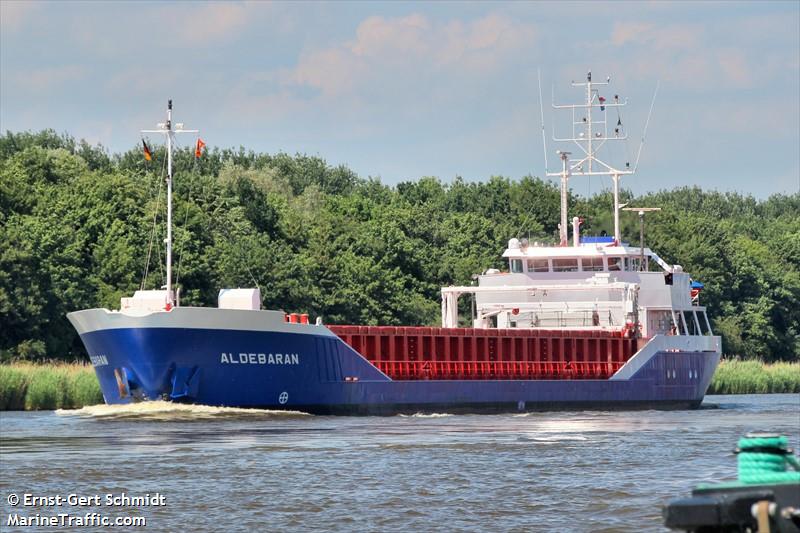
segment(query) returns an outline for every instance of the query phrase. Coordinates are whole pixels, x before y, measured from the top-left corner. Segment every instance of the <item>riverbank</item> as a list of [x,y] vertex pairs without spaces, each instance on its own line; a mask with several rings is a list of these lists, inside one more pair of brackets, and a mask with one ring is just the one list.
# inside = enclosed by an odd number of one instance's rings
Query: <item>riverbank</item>
[[[0,365],[0,410],[45,410],[77,408],[104,402],[92,365],[68,363],[46,364],[17,363],[10,365]],[[721,361],[712,381],[707,394],[753,394],[776,393],[800,393],[800,363],[782,363],[766,364],[759,361],[734,360]]]
[[51,410],[65,408],[78,408],[88,405],[103,403],[103,397],[93,367],[87,364],[72,363],[40,364],[18,363],[10,365],[0,365],[0,410]]
[[768,364],[755,360],[745,360],[732,359],[721,361],[715,373],[707,394],[753,394],[776,393],[800,393],[800,362],[781,362]]

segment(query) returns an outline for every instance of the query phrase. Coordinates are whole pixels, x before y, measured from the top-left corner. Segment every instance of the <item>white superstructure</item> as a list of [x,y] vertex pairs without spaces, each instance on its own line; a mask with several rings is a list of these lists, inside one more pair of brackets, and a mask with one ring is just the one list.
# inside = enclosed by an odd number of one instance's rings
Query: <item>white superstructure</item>
[[[572,105],[553,105],[554,109],[571,111],[571,135],[563,137],[553,134],[553,141],[573,143],[581,154],[574,158],[570,152],[558,150],[562,165],[561,172],[546,174],[559,177],[561,182],[561,217],[558,245],[531,243],[526,239],[511,238],[502,256],[508,260],[508,271],[488,270],[476,278],[477,286],[442,287],[442,327],[459,327],[458,299],[461,295],[472,294],[471,327],[619,330],[627,335],[648,338],[658,335],[713,335],[704,307],[700,306],[690,278],[680,265],[670,265],[644,245],[644,213],[658,208],[627,208],[639,212],[641,226],[640,247],[631,246],[621,241],[619,223],[619,181],[621,176],[633,174],[637,169],[627,161],[623,170],[598,158],[600,148],[609,141],[624,141],[627,137],[617,109],[627,103],[617,95],[604,97],[598,88],[609,85],[610,77],[604,82],[593,82],[589,72],[585,82],[571,84],[585,89],[585,102]],[[581,219],[573,217],[573,237],[571,246],[568,239],[567,212],[568,181],[571,176],[611,176],[614,188],[614,236],[581,239],[580,231]],[[608,109],[617,111],[609,126]]]

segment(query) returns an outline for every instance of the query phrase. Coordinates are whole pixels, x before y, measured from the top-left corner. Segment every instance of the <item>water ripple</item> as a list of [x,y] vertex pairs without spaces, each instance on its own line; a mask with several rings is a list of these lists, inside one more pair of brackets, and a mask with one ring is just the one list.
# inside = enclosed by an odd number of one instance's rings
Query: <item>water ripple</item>
[[[30,413],[0,413],[0,494],[29,492],[40,495],[164,492],[169,502],[165,508],[140,510],[148,519],[148,530],[226,530],[347,531],[661,531],[661,506],[672,498],[686,496],[696,484],[736,478],[736,458],[731,452],[738,438],[748,430],[766,428],[788,434],[794,448],[800,447],[800,432],[795,421],[799,395],[713,397],[708,400],[720,409],[660,412],[565,412],[475,416],[339,417],[310,416],[295,412],[249,410],[168,404],[140,404],[119,407],[94,406],[80,410]],[[11,512],[3,497],[0,516]]]

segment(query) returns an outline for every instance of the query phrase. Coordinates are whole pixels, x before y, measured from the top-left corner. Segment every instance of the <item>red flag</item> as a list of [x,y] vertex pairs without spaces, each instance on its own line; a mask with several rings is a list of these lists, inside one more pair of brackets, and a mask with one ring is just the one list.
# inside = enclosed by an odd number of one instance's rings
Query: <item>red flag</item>
[[144,156],[147,161],[151,161],[152,159],[152,153],[150,149],[144,140],[143,138],[142,140],[144,155]]
[[200,158],[202,154],[203,149],[206,145],[202,139],[198,138],[197,140],[195,152],[195,156],[196,158]]

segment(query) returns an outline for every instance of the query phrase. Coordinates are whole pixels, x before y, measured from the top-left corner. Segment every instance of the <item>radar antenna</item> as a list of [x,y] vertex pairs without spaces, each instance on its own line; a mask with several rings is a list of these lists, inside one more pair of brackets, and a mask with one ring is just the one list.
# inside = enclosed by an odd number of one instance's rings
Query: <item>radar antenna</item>
[[645,226],[644,220],[646,212],[656,212],[661,211],[661,208],[653,207],[626,207],[622,210],[627,211],[639,212],[638,213],[640,224],[640,247],[639,270],[644,272],[645,268],[644,253],[645,242],[644,238]]
[[545,172],[548,177],[561,177],[561,203],[560,246],[566,246],[568,242],[567,207],[568,193],[568,181],[571,176],[612,176],[614,191],[614,238],[616,243],[620,244],[619,203],[619,183],[621,176],[634,174],[635,168],[631,169],[629,160],[623,169],[619,169],[597,157],[599,150],[609,141],[624,141],[629,137],[624,129],[620,118],[609,128],[607,113],[608,108],[619,108],[627,105],[627,99],[621,100],[617,93],[609,100],[600,94],[600,87],[610,85],[611,77],[602,82],[592,81],[592,74],[589,70],[585,82],[572,82],[572,87],[585,87],[585,103],[577,104],[551,104],[554,110],[570,110],[572,114],[572,125],[571,136],[563,137],[556,136],[553,126],[553,142],[573,142],[580,150],[573,159],[570,152],[556,151],[562,160],[562,168],[560,172]]

